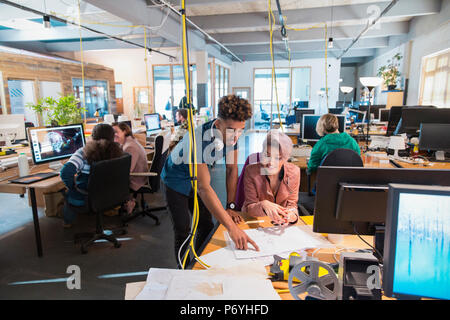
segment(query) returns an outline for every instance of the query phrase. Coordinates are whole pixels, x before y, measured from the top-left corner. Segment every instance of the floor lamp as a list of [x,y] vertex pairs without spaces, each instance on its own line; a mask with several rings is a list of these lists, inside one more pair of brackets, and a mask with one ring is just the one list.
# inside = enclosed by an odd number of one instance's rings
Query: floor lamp
[[361,76],[360,81],[362,85],[368,88],[369,92],[369,102],[367,115],[368,117],[367,125],[366,146],[366,150],[364,151],[368,151],[369,141],[369,134],[371,118],[371,112],[370,114],[371,109],[371,105],[372,93],[373,89],[378,86],[382,83],[382,78],[376,77],[362,77]]
[[343,86],[341,86],[340,89],[341,91],[344,95],[344,100],[343,107],[345,107],[346,97],[347,94],[353,91],[353,87]]

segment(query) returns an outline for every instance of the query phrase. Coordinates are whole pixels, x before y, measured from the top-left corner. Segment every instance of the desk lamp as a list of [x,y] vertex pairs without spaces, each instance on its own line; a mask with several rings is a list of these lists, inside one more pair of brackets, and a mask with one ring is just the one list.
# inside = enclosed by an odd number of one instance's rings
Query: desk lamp
[[388,148],[394,150],[394,158],[398,158],[398,150],[404,150],[405,148],[405,142],[403,137],[399,136],[391,136],[389,142]]
[[371,115],[370,111],[371,107],[372,92],[375,87],[379,86],[382,82],[382,78],[376,77],[361,77],[360,80],[361,84],[366,87],[369,91],[369,102],[367,116],[368,114],[367,126],[366,147],[366,152],[368,149],[369,139],[369,135]]
[[345,108],[346,96],[347,94],[353,91],[353,87],[343,86],[341,86],[340,89],[343,94],[344,92],[344,106]]

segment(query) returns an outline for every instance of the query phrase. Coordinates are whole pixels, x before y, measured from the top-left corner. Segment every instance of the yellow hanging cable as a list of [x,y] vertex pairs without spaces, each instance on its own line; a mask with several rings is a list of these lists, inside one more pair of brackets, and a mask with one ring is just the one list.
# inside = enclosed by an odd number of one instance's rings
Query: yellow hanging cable
[[147,39],[146,28],[144,25],[144,46],[145,54],[144,58],[146,70],[146,74],[147,90],[148,104],[148,108],[147,108],[149,113],[153,113],[152,112],[150,109],[150,88],[149,81],[148,62],[148,57],[149,53],[147,51]]
[[197,189],[198,189],[197,172],[197,159],[195,131],[193,119],[193,115],[190,90],[190,84],[189,77],[190,73],[188,60],[187,35],[185,5],[185,0],[182,0],[182,39],[183,61],[186,90],[186,95],[188,106],[188,115],[189,143],[189,159],[190,163],[189,167],[190,175],[191,176],[194,195],[194,200],[193,217],[191,225],[191,233],[190,237],[189,248],[187,249],[183,260],[182,267],[184,269],[188,255],[189,255],[190,249],[198,262],[205,267],[210,267],[199,258],[195,250],[194,242],[199,220],[199,209]]
[[271,0],[268,0],[268,15],[269,21],[270,43],[270,51],[272,63],[272,93],[273,91],[273,86],[275,86],[276,102],[279,121],[281,130],[284,131],[284,128],[282,123],[279,105],[278,93],[277,86],[275,70],[275,64],[273,54],[273,26],[274,22],[271,20],[275,21],[275,18],[273,12],[271,8]]
[[[78,16],[79,24],[78,22],[79,27],[80,43],[80,52],[81,68],[82,86],[83,90],[83,94],[82,105],[84,109],[86,108],[85,99],[86,96],[85,91],[84,71],[84,60],[83,55],[82,38],[81,19],[81,17],[80,0],[78,0]],[[84,120],[85,126],[87,123],[87,118],[86,111],[84,111]]]

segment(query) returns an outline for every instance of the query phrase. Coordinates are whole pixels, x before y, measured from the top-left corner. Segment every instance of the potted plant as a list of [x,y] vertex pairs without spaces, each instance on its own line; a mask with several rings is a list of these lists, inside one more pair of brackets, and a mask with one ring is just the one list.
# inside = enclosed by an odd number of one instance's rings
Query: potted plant
[[70,124],[81,123],[82,121],[82,114],[87,110],[79,104],[80,100],[76,98],[73,94],[68,94],[70,95],[60,97],[58,100],[51,98],[46,98],[46,102],[49,104],[48,117],[51,125],[57,125],[61,126]]
[[44,112],[46,112],[46,117],[45,124],[53,126],[61,126],[70,124],[81,123],[82,121],[82,114],[87,110],[79,105],[80,101],[72,94],[66,96],[62,96],[57,100],[51,97],[48,97],[39,99],[37,104],[28,104],[27,106],[35,111],[39,115],[37,117],[41,119],[40,124],[41,126]]
[[392,57],[392,59],[388,60],[388,64],[380,67],[378,70],[378,76],[383,78],[385,84],[388,88],[388,90],[395,90],[397,83],[398,78],[400,75],[399,68],[402,57],[399,52]]

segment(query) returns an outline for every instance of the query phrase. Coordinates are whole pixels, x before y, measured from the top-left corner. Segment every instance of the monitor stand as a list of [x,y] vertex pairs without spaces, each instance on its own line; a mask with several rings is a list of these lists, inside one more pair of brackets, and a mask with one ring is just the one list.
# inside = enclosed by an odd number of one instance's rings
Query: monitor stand
[[56,172],[58,172],[62,169],[63,165],[61,161],[54,161],[49,163],[49,168]]

